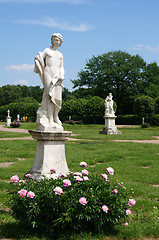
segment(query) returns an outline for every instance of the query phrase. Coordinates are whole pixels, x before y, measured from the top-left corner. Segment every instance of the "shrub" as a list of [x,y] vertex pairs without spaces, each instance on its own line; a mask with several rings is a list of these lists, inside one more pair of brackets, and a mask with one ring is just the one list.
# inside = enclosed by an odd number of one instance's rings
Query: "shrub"
[[142,128],[146,128],[150,127],[150,124],[148,123],[142,123],[141,126]]
[[69,124],[73,125],[78,124],[83,124],[83,121],[81,120],[76,121],[72,120],[65,120],[64,124]]
[[154,112],[154,106],[155,102],[154,99],[148,96],[141,96],[137,98],[136,98],[134,102],[134,108],[135,114],[136,114],[141,117],[146,119],[150,117]]
[[[72,231],[80,231],[97,232],[101,231],[108,232],[113,232],[115,226],[118,225],[123,224],[128,221],[131,206],[135,204],[135,199],[128,199],[128,191],[122,183],[118,183],[114,178],[114,170],[110,167],[106,169],[110,175],[104,174],[102,172],[101,176],[89,175],[87,170],[85,169],[80,172],[72,173],[66,176],[62,175],[56,179],[44,179],[38,182],[35,180],[20,181],[17,175],[11,177],[12,185],[11,199],[10,203],[14,216],[28,227],[34,228],[34,231],[36,231],[47,234],[52,237],[61,232]],[[88,164],[82,165],[86,162],[81,162],[81,166],[85,166]]]
[[20,121],[13,121],[15,122],[11,122],[10,126],[14,128],[16,128],[20,127],[21,123]]
[[136,115],[118,115],[116,119],[116,124],[121,125],[140,125],[142,122],[142,118]]
[[150,125],[155,126],[159,126],[159,114],[155,114],[151,116],[148,120],[150,124]]

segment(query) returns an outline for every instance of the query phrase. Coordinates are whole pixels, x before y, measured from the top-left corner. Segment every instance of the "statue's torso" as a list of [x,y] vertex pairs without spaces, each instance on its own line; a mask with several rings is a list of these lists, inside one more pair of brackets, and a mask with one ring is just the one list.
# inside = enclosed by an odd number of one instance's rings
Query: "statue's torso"
[[59,51],[55,50],[57,51],[50,49],[46,49],[45,52],[46,50],[45,65],[45,71],[46,71],[52,76],[50,77],[59,76],[60,74],[60,70],[62,58],[62,54]]

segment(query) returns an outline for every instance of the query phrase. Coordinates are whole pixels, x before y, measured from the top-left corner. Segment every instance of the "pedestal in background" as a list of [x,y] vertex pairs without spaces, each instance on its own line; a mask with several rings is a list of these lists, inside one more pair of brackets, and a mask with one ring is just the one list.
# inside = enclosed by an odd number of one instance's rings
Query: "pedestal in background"
[[7,120],[6,126],[10,126],[11,122],[11,118],[13,117],[7,116],[6,120]]
[[101,134],[121,134],[121,132],[117,130],[117,126],[116,128],[115,123],[116,116],[114,115],[112,116],[104,116],[105,122],[105,126],[102,131],[98,132]]
[[[35,131],[29,130],[30,135],[31,134],[33,138],[37,140],[36,151],[35,159],[32,167],[29,172],[27,172],[24,176],[24,179],[28,179],[25,176],[27,174],[31,174],[30,178],[38,180],[42,179],[43,177],[52,178],[56,178],[62,174],[68,174],[69,170],[67,164],[65,154],[65,142],[71,134],[73,132],[66,131],[56,132],[58,131],[49,132],[39,131]],[[50,169],[53,169],[52,168],[56,169],[56,173],[51,174]]]

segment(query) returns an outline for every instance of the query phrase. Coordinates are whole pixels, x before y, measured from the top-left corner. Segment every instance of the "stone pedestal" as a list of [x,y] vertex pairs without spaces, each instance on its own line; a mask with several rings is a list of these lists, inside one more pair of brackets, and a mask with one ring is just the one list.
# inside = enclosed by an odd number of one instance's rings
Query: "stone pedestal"
[[[35,159],[32,167],[29,172],[27,172],[24,176],[24,179],[28,179],[25,176],[27,174],[31,174],[30,178],[38,180],[42,179],[43,177],[52,178],[56,178],[61,174],[65,174],[69,173],[69,171],[66,160],[65,153],[65,142],[71,134],[73,132],[63,131],[60,132],[56,131],[49,132],[43,131],[35,131],[29,130],[29,132],[32,136],[33,138],[37,140],[36,151]],[[52,168],[56,169],[56,173],[51,174],[50,169],[54,169]]]
[[6,126],[10,126],[11,122],[11,117],[9,116],[8,115],[6,119],[7,121]]
[[98,132],[101,134],[121,134],[121,132],[117,130],[117,126],[116,128],[115,123],[116,116],[114,115],[112,116],[104,116],[105,122],[105,126],[102,131]]

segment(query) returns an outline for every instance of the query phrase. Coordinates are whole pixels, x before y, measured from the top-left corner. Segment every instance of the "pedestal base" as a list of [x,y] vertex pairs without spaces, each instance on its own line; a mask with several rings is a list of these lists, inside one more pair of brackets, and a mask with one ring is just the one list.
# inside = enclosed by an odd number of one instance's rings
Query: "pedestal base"
[[[63,131],[59,132],[55,131],[53,132],[35,131],[31,131],[30,129],[29,133],[33,136],[32,137],[37,140],[36,150],[36,154],[34,162],[32,167],[29,172],[28,172],[24,175],[24,179],[27,179],[26,174],[31,174],[30,178],[34,179],[39,180],[45,177],[50,178],[56,178],[62,174],[68,174],[69,170],[67,164],[65,154],[65,142],[71,134],[72,132]],[[51,174],[50,169],[56,169],[56,173]]]
[[7,117],[6,119],[7,121],[6,126],[10,126],[11,122],[11,117]]
[[105,120],[105,126],[102,131],[98,132],[101,134],[111,134],[109,135],[116,134],[121,134],[121,132],[117,130],[117,127],[115,125],[115,120],[116,116],[104,116]]

